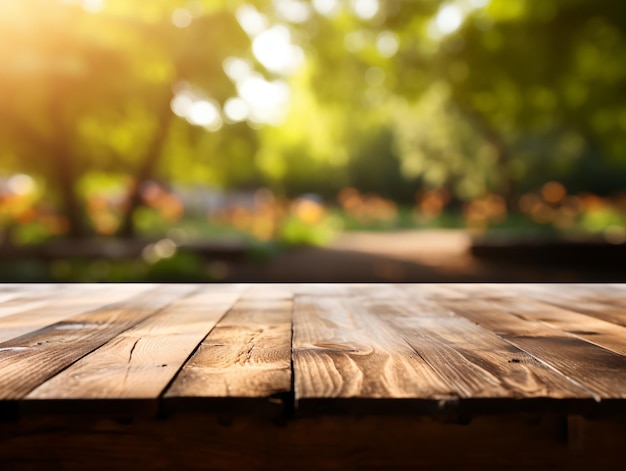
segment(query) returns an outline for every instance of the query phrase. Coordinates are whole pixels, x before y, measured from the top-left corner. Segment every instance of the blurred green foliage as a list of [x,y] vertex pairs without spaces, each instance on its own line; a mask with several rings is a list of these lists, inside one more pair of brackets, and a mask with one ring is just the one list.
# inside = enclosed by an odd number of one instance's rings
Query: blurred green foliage
[[184,280],[190,282],[207,282],[216,280],[205,260],[194,254],[186,252],[179,252],[170,257],[152,263],[139,259],[79,258],[44,261],[38,258],[26,258],[12,264],[4,264],[0,269],[0,281],[31,282],[173,282]]
[[[312,192],[330,199],[347,186],[410,206],[418,189],[443,188],[450,194],[452,209],[460,212],[465,201],[495,193],[503,198],[510,212],[519,212],[516,199],[552,180],[561,182],[569,192],[608,195],[625,189],[626,173],[626,6],[612,0],[170,0],[148,2],[65,0],[0,0],[0,175],[26,174],[35,178],[39,219],[20,210],[0,210],[0,224],[10,228],[12,241],[22,244],[41,242],[48,235],[149,234],[153,228],[172,225],[184,212],[172,198],[159,200],[161,214],[143,206],[142,191],[147,182],[160,181],[165,187],[192,185],[224,189],[269,187],[278,195],[294,196]],[[285,217],[283,227],[273,230],[274,238],[289,244],[326,244],[339,225],[332,218],[320,219],[315,227],[296,217]],[[608,225],[623,225],[621,212],[607,208],[604,213],[581,216],[580,225],[599,231]],[[382,228],[409,227],[412,219],[401,211],[393,221],[375,223]],[[346,216],[344,227],[360,225]],[[1,203],[15,209],[14,198]]]

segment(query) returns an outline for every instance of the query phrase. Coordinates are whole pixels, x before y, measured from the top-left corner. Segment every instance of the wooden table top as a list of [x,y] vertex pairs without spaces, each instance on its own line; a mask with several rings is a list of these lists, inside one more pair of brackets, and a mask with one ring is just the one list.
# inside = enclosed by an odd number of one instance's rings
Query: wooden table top
[[0,293],[0,415],[13,407],[23,411],[46,411],[73,407],[100,410],[148,405],[154,410],[201,409],[256,411],[266,408],[298,413],[400,413],[404,414],[483,413],[519,411],[596,412],[626,408],[626,285],[518,284],[312,284],[290,285],[262,284],[235,285],[227,284],[3,284]]

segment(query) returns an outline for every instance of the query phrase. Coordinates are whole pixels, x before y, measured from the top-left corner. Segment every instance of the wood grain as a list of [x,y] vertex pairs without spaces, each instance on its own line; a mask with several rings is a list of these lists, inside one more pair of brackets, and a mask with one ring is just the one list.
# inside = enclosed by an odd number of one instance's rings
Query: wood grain
[[86,291],[94,291],[94,285],[67,285],[67,284],[56,286],[48,284],[34,284],[30,289],[18,288],[14,288],[3,292],[0,296],[0,318],[23,312],[39,307],[48,305],[55,300],[65,298]]
[[[295,399],[301,408],[308,401],[313,403],[322,398],[327,407],[331,399],[412,399],[436,402],[456,398],[456,391],[451,391],[448,383],[398,335],[394,329],[366,311],[357,309],[340,297],[324,297],[300,296],[295,300],[293,352],[295,377]],[[342,407],[351,405],[347,401],[342,401]]]
[[417,352],[457,390],[462,398],[552,398],[557,399],[568,398],[591,399],[591,395],[562,375],[555,372],[525,352],[505,341],[492,332],[461,317],[451,314],[448,309],[421,296],[411,296],[406,299],[398,298],[394,301],[382,304],[363,301],[364,308],[385,317],[397,330],[398,336],[405,339]]
[[193,398],[258,398],[263,400],[269,397],[282,395],[291,391],[291,324],[292,302],[289,294],[281,290],[272,294],[271,287],[251,292],[238,301],[201,343],[196,351],[183,367],[164,396],[170,399]]
[[485,328],[491,330],[511,344],[523,350],[542,363],[563,375],[592,394],[597,401],[606,398],[626,398],[626,357],[619,355],[572,335],[538,322],[518,317],[502,307],[486,301],[473,299],[466,301],[456,301],[440,302],[457,314]]
[[70,287],[69,293],[66,292],[65,285],[60,285],[59,291],[64,295],[60,298],[52,297],[47,300],[36,300],[36,306],[19,312],[15,312],[0,319],[0,348],[2,348],[1,343],[17,338],[76,315],[97,309],[103,306],[123,301],[155,287],[155,285],[132,285],[106,285],[102,286],[92,285],[88,291],[76,291]]
[[[314,411],[365,413],[392,412],[433,415],[466,412],[477,413],[507,410],[528,411],[544,410],[575,411],[607,411],[593,400],[616,407],[626,399],[626,327],[605,317],[619,317],[626,292],[623,286],[596,285],[358,284],[202,285],[41,285],[33,287],[0,285],[0,308],[7,308],[0,321],[0,408],[17,399],[23,411],[27,404],[50,408],[54,400],[86,404],[96,400],[137,400],[163,406],[160,410],[180,412],[187,406],[218,410],[245,403],[253,409],[275,403],[282,414],[294,404],[304,414]],[[594,314],[581,312],[593,308]]]
[[154,399],[158,397],[198,344],[239,297],[241,290],[218,286],[205,288],[198,293],[175,302],[149,318],[122,333],[32,391],[26,398],[33,399],[102,399],[129,398]]
[[0,399],[19,399],[44,382],[85,355],[96,349],[117,335],[180,298],[198,289],[192,285],[166,285],[136,296],[127,301],[106,306],[97,310],[78,315],[23,336],[0,344],[0,377],[4,378],[0,385]]
[[519,292],[541,301],[567,310],[584,314],[612,323],[626,327],[626,293],[619,294],[619,290],[614,290],[614,294],[607,303],[607,296],[602,296],[597,293],[590,292],[590,288],[584,289],[580,287],[564,284],[525,284],[514,288]]
[[548,326],[568,333],[626,357],[626,327],[568,309],[544,302],[537,301],[527,296],[521,296],[511,292],[507,297],[493,302],[493,306],[499,306],[513,314],[526,319],[540,322]]

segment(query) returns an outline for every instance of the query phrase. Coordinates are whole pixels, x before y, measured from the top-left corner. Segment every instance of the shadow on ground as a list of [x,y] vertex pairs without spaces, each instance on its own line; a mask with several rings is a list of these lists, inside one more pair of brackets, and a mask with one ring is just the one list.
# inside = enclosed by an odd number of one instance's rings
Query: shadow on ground
[[[623,249],[599,250],[574,244],[566,247],[536,244],[531,247],[520,245],[484,247],[477,251],[468,233],[459,231],[409,231],[394,233],[344,233],[328,248],[305,247],[292,249],[264,262],[241,262],[227,266],[224,281],[237,282],[257,281],[280,282],[608,282],[626,281]],[[595,257],[596,252],[602,258]]]
[[284,249],[272,244],[259,247],[233,240],[219,243],[203,240],[181,245],[175,255],[152,264],[145,260],[146,251],[156,242],[145,240],[62,240],[38,246],[0,246],[0,281],[87,281],[232,282],[626,282],[626,244],[613,245],[601,240],[541,240],[536,237],[511,239],[506,237],[473,240],[467,232],[459,230],[423,230],[399,232],[354,232],[341,234],[329,247],[296,247]]

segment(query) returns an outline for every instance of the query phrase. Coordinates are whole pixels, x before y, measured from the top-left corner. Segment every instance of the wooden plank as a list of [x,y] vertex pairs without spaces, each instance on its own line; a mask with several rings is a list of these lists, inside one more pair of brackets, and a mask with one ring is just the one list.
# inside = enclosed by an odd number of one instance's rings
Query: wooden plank
[[6,292],[0,296],[0,318],[8,316],[46,305],[50,303],[50,301],[69,297],[89,290],[93,290],[92,286],[85,284],[77,284],[73,285],[67,284],[54,285],[48,284],[37,284],[33,285],[27,285],[20,289],[17,288]]
[[44,289],[52,289],[57,285],[53,283],[10,283],[0,282],[0,295],[11,294],[19,295],[33,290]]
[[525,351],[539,361],[565,376],[592,394],[596,400],[608,398],[626,398],[626,357],[619,355],[579,338],[543,324],[516,316],[505,309],[492,303],[476,299],[471,300],[437,301],[445,307],[479,325],[492,331],[513,345]]
[[287,300],[291,301],[293,299],[295,286],[291,284],[279,283],[274,283],[270,284],[255,284],[247,285],[247,290],[244,299],[248,301],[256,300],[260,301],[265,300],[270,300],[274,301],[281,300]]
[[346,303],[345,297],[314,297],[302,295],[295,300],[293,352],[295,383],[295,399],[299,407],[323,407],[328,409],[355,410],[360,407],[359,400],[377,399],[378,403],[369,401],[368,407],[388,407],[382,400],[412,400],[416,404],[409,404],[405,401],[396,401],[403,407],[419,407],[420,401],[425,408],[435,410],[447,400],[453,400],[457,397],[443,378],[400,337],[394,329],[382,322],[380,318]]
[[[292,300],[284,298],[285,292],[276,293],[276,299],[267,293],[272,289],[267,287],[258,296],[253,293],[240,299],[201,343],[197,350],[182,368],[165,395],[175,407],[184,407],[189,404],[196,405],[200,403],[189,399],[202,397],[204,407],[222,406],[225,399],[244,399],[266,402],[268,398],[280,398],[291,391],[291,326]],[[207,399],[217,399],[216,403]]]
[[425,317],[423,312],[417,312],[414,306],[409,310],[405,309],[401,300],[385,301],[386,300],[373,301],[367,298],[357,302],[347,303],[356,311],[373,315],[380,315],[382,321],[390,325],[396,332],[397,337],[403,340],[435,371],[442,377],[450,391],[456,396],[463,398],[474,397],[509,397],[510,393],[492,373],[475,365],[444,340],[440,333],[447,330],[449,334],[452,330],[449,322],[441,322],[433,317]]
[[[626,355],[626,327],[603,320],[598,317],[577,312],[575,307],[566,309],[554,303],[548,295],[548,288],[558,296],[568,296],[576,301],[581,292],[593,293],[599,286],[595,288],[585,285],[578,286],[561,284],[548,285],[492,284],[481,285],[475,284],[466,285],[450,285],[448,289],[454,288],[454,298],[463,300],[479,299],[490,302],[495,306],[501,306],[511,313],[526,319],[537,321],[559,330],[569,333],[621,355]],[[567,304],[577,305],[574,300]],[[432,295],[434,291],[427,289],[428,293]],[[614,289],[608,291],[615,294]]]
[[416,352],[447,380],[458,392],[461,398],[471,399],[478,398],[546,398],[559,399],[566,398],[591,399],[591,395],[562,375],[554,372],[525,352],[503,340],[493,333],[456,315],[450,315],[449,310],[421,296],[412,295],[407,298],[396,297],[393,301],[381,302],[362,301],[364,309],[379,315],[396,328],[398,335],[414,348]]
[[67,293],[64,288],[70,285],[60,285],[59,291],[63,293],[64,297],[60,299],[54,298],[46,300],[37,301],[37,307],[12,314],[0,319],[0,348],[1,343],[33,332],[65,319],[109,304],[123,301],[155,287],[157,285],[127,284],[111,285],[87,285],[89,289],[77,291],[71,290]]
[[434,299],[469,299],[475,297],[485,300],[494,301],[522,296],[559,308],[597,318],[617,325],[626,326],[626,291],[618,289],[618,285],[601,285],[581,284],[577,285],[561,283],[545,284],[510,284],[505,283],[501,284],[449,284],[436,287],[429,285],[419,285],[428,291],[428,296]]
[[0,344],[0,376],[4,379],[0,385],[0,399],[21,399],[32,390],[85,355],[96,349],[117,335],[198,288],[192,285],[164,285],[145,293],[142,293],[124,302],[109,305],[90,312],[80,314],[18,338]]
[[9,301],[16,298],[18,298],[23,294],[17,289],[12,289],[4,287],[0,287],[0,309]]
[[345,289],[346,285],[342,284],[328,283],[301,283],[293,286],[293,291],[294,297],[303,296],[340,296]]
[[26,399],[114,399],[125,398],[144,399],[157,398],[199,343],[240,296],[241,289],[225,286],[210,286],[195,294],[173,303],[155,315],[127,330],[32,391]]
[[526,319],[540,322],[554,328],[581,338],[588,342],[602,347],[626,357],[626,327],[609,322],[584,314],[533,299],[528,296],[522,296],[513,291],[501,289],[502,298],[491,302],[495,306],[499,306],[513,314]]
[[600,302],[600,296],[587,293],[580,288],[564,284],[555,285],[529,284],[527,285],[521,285],[515,289],[540,301],[568,310],[584,314],[609,322],[626,327],[626,297],[620,295],[617,291],[610,302]]
[[617,286],[615,285],[603,285],[587,284],[585,285],[576,285],[572,287],[583,292],[589,300],[591,297],[595,302],[612,307],[618,307],[625,311],[626,311],[626,284]]

